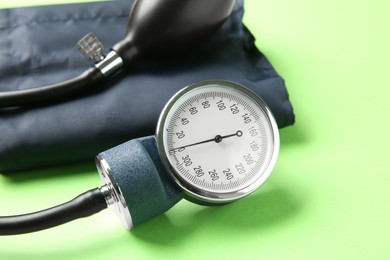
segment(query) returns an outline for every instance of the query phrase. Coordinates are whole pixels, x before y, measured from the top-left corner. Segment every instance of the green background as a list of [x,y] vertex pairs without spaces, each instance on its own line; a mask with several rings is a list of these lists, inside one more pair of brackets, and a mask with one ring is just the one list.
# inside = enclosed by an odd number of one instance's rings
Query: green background
[[[390,172],[387,164],[390,158],[389,104],[390,60],[390,0],[271,0],[246,0],[245,22],[257,39],[257,45],[285,79],[296,114],[296,124],[281,131],[281,148],[278,163],[269,180],[251,196],[230,205],[214,208],[199,206],[183,201],[168,212],[129,232],[123,229],[113,212],[107,210],[92,217],[75,221],[46,231],[16,236],[0,237],[0,259],[109,259],[113,258],[132,259],[235,259],[390,259]],[[0,215],[18,214],[42,209],[68,200],[88,189],[102,185],[93,165],[89,164],[75,165],[24,172],[10,175],[0,175]],[[1,1],[0,7],[53,3],[54,1],[24,1]]]

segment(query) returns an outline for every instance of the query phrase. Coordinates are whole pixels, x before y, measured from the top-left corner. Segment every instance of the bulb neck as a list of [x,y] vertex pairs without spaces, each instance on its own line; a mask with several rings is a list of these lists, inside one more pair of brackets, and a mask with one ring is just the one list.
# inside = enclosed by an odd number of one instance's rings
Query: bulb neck
[[130,64],[135,60],[141,55],[139,48],[130,40],[129,41],[129,37],[126,37],[125,39],[119,42],[113,46],[112,51],[116,53],[116,55],[122,59],[122,62],[124,66],[128,66]]

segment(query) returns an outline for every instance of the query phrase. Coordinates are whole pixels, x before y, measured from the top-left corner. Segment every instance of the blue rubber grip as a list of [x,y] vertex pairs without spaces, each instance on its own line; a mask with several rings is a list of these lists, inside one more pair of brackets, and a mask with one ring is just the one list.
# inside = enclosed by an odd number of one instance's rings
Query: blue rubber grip
[[111,170],[112,175],[119,187],[127,204],[132,220],[134,227],[156,216],[165,212],[183,198],[183,194],[172,182],[162,163],[157,148],[155,136],[149,136],[132,140],[110,149],[99,154],[108,164]]

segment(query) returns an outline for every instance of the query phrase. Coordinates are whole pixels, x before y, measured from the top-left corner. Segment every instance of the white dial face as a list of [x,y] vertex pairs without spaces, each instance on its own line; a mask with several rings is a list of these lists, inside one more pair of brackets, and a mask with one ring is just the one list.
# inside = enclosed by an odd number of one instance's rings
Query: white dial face
[[159,149],[163,151],[163,158],[175,180],[187,193],[202,200],[210,202],[228,202],[246,195],[254,190],[263,183],[270,173],[275,162],[279,146],[276,123],[263,102],[241,86],[228,82],[210,82],[200,86],[192,86],[178,93],[167,107],[159,123],[158,137],[160,142]]

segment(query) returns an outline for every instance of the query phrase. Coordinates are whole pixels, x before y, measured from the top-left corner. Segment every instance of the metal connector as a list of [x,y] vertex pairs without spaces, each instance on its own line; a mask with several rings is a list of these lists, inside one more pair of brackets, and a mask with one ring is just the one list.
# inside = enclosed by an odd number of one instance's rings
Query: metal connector
[[99,69],[105,78],[119,71],[123,66],[123,61],[121,57],[114,51],[110,51],[103,60],[96,64],[95,63],[95,67]]
[[97,156],[96,161],[96,165],[101,178],[104,184],[100,189],[100,190],[105,198],[106,202],[109,207],[113,208],[122,223],[125,228],[129,230],[133,228],[133,223],[130,211],[123,196],[122,192],[120,188],[112,175],[111,170],[108,164],[104,158]]

